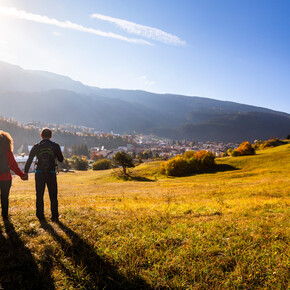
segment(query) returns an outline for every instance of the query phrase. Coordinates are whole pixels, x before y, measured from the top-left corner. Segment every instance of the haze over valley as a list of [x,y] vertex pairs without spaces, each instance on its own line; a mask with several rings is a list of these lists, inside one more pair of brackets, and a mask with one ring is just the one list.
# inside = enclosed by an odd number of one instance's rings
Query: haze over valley
[[176,139],[185,139],[203,141],[239,142],[245,140],[266,139],[273,136],[282,137],[286,136],[290,127],[290,115],[286,113],[258,107],[226,101],[221,101],[213,99],[170,94],[158,94],[137,90],[103,89],[84,85],[67,77],[44,71],[31,71],[0,61],[0,115],[18,120],[23,122],[36,121],[55,123],[68,123],[92,127],[96,130],[107,132],[113,131],[121,134],[134,132],[148,134],[154,134],[161,137]]

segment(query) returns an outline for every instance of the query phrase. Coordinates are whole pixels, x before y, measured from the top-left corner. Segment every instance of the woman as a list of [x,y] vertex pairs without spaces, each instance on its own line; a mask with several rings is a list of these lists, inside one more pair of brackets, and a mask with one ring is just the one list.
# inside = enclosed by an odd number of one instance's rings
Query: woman
[[12,176],[10,170],[14,171],[17,175],[21,177],[22,180],[28,180],[28,175],[22,172],[19,168],[15,160],[13,153],[12,154],[13,148],[13,140],[9,133],[0,130],[0,184],[1,200],[2,216],[4,220],[8,218],[8,202],[9,194],[12,182]]

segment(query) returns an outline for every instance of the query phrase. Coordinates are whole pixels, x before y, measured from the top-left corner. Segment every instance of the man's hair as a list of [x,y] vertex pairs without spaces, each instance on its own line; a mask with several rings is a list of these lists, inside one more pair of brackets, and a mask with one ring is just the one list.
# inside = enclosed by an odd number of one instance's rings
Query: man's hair
[[48,128],[44,128],[41,133],[42,138],[51,138],[52,136],[52,131]]
[[1,130],[0,131],[0,147],[4,148],[6,150],[10,150],[12,153],[13,149],[13,140],[9,133],[5,132]]

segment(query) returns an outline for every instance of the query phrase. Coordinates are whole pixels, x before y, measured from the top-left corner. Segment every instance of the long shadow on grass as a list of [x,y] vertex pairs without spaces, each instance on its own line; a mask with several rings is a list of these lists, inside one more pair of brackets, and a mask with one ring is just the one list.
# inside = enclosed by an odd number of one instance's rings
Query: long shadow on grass
[[81,265],[82,265],[84,271],[82,274],[86,279],[80,279],[74,274],[70,272],[67,268],[63,267],[65,272],[76,285],[75,286],[80,286],[86,289],[151,289],[151,287],[143,280],[137,277],[128,278],[121,275],[115,266],[108,262],[98,255],[92,246],[88,244],[85,240],[72,230],[61,222],[58,222],[58,226],[63,230],[70,240],[71,243],[67,242],[63,237],[59,235],[51,225],[44,221],[42,224],[43,229],[47,231],[60,245],[65,256],[71,259],[76,268]]
[[30,251],[25,245],[14,228],[13,224],[9,220],[5,220],[4,223],[5,230],[8,237],[6,238],[0,230],[0,285],[0,289],[55,289],[53,281],[48,273],[39,271],[36,261]]
[[120,180],[129,181],[147,182],[156,182],[157,180],[155,176],[155,179],[150,179],[144,176],[140,176],[136,174],[136,173],[129,170],[128,171],[126,174],[122,173],[124,172],[116,169],[111,175]]
[[231,165],[225,164],[216,164],[214,168],[211,170],[207,172],[211,173],[222,172],[231,171],[240,170],[240,169],[235,167]]
[[[215,167],[202,171],[201,171],[197,173],[185,175],[183,176],[194,176],[202,174],[209,174],[221,172],[232,171],[240,170],[240,168],[237,168],[231,165],[225,164],[216,164]],[[167,176],[168,178],[172,178],[172,176]]]
[[150,179],[146,177],[142,176],[131,175],[125,176],[124,176],[120,178],[126,181],[132,181],[147,182],[156,182],[156,180]]
[[121,174],[113,174],[113,176],[114,176],[118,179],[126,181],[130,181],[147,182],[155,182],[157,181],[156,177],[155,179],[150,179],[146,177],[142,176],[140,176],[133,174],[125,174],[127,175]]

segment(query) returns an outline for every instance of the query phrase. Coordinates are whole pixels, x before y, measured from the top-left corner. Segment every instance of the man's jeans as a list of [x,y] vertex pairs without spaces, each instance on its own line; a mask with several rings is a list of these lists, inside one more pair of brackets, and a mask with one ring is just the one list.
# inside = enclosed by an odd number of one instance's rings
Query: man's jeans
[[51,216],[53,219],[57,219],[59,215],[58,212],[58,206],[57,193],[58,195],[57,183],[56,174],[54,173],[35,173],[36,198],[36,216],[41,219],[44,218],[44,200],[43,200],[45,188],[46,184],[49,192],[50,201],[51,205]]

